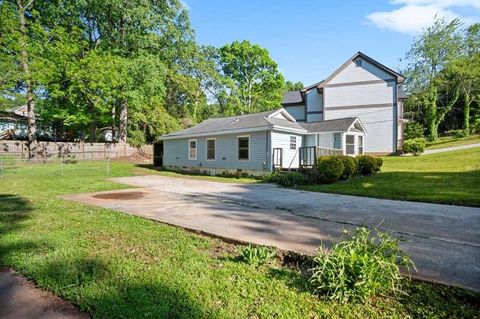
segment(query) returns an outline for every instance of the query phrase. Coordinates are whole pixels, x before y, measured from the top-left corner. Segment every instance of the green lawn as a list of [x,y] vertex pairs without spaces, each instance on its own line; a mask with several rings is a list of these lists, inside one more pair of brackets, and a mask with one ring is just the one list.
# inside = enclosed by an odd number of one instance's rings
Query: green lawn
[[448,136],[439,138],[437,141],[431,142],[427,142],[426,147],[427,150],[456,146],[472,144],[480,143],[480,135],[472,135],[467,137],[457,138],[453,136]]
[[480,207],[480,148],[471,149],[413,157],[385,157],[381,172],[371,177],[355,177],[348,181],[324,185],[301,186],[301,188],[309,191],[324,192],[382,198],[439,203],[474,206]]
[[[0,182],[0,266],[12,267],[37,283],[41,287],[51,291],[73,302],[97,318],[386,318],[472,318],[480,316],[479,295],[462,290],[416,282],[406,285],[407,295],[394,298],[380,297],[366,305],[350,304],[343,305],[325,301],[311,295],[298,269],[282,267],[279,262],[258,268],[236,261],[234,247],[219,240],[191,233],[178,228],[114,211],[67,201],[58,196],[63,194],[118,189],[125,187],[111,182],[105,175],[105,164],[100,162],[65,165],[62,176],[58,164],[38,165],[5,170]],[[151,173],[152,171],[129,163],[113,162],[110,171],[110,176],[127,176]]]

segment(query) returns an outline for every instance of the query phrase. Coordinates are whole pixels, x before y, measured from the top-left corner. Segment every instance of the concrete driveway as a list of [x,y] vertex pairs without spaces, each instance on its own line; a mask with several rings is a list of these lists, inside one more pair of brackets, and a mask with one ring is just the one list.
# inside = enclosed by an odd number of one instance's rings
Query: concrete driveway
[[68,199],[122,211],[186,228],[240,241],[275,246],[282,249],[313,255],[320,243],[330,244],[338,240],[343,229],[350,230],[361,225],[378,228],[392,233],[401,239],[401,245],[415,261],[419,272],[414,277],[480,291],[480,209],[467,207],[376,199],[361,197],[300,191],[281,188],[268,184],[232,184],[159,176],[138,176],[113,179],[114,181],[138,187],[134,189],[67,196]]

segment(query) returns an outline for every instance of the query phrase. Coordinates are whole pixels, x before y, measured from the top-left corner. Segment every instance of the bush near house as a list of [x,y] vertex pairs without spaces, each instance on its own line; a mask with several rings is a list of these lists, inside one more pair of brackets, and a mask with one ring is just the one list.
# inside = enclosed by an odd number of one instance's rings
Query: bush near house
[[353,235],[349,235],[348,240],[339,243],[329,250],[321,245],[317,255],[314,259],[314,264],[310,281],[316,293],[328,299],[343,303],[359,301],[363,302],[372,297],[381,295],[390,296],[400,292],[402,284],[405,279],[400,275],[400,267],[414,268],[413,262],[399,247],[398,240],[385,233],[377,231],[373,232],[363,227],[357,229]]
[[383,160],[380,158],[375,157],[368,155],[362,155],[357,157],[358,167],[358,173],[361,175],[366,176],[370,176],[379,171],[380,171],[380,169],[383,164]]
[[426,142],[425,138],[414,138],[416,139],[405,140],[404,142],[403,149],[405,153],[411,153],[417,156],[424,152]]
[[323,156],[318,160],[316,168],[318,172],[319,176],[321,182],[326,183],[330,183],[338,181],[343,174],[345,170],[345,166],[343,156]]
[[356,158],[349,156],[344,155],[346,156],[340,156],[343,162],[344,166],[344,171],[342,175],[340,177],[341,180],[347,180],[356,175],[357,173],[358,167],[358,163]]
[[297,185],[302,185],[309,184],[307,175],[297,172],[273,172],[273,173],[264,177],[264,182],[275,183],[285,187],[293,187]]
[[409,139],[422,138],[424,137],[425,128],[420,123],[412,121],[411,121],[406,124],[405,128],[404,135],[405,140]]

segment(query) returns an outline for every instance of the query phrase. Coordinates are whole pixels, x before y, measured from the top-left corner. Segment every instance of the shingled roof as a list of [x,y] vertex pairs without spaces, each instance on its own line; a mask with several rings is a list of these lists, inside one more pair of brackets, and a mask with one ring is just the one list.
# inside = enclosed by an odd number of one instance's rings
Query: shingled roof
[[[357,121],[359,121],[357,117],[350,117],[346,118],[336,119],[309,123],[301,123],[299,124],[309,132],[314,132],[318,133],[327,132],[344,132],[348,131],[351,126]],[[363,129],[363,125],[361,125]]]
[[290,91],[284,92],[282,101],[282,105],[293,104],[303,104],[304,101],[301,93],[298,89],[297,91]]

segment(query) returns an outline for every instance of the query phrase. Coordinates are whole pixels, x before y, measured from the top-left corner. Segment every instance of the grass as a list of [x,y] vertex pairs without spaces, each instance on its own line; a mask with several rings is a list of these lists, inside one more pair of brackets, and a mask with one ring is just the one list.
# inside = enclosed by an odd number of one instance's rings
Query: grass
[[[13,268],[37,283],[37,285],[73,302],[96,318],[383,318],[472,318],[480,316],[479,295],[463,290],[413,281],[405,288],[409,294],[395,299],[379,297],[366,304],[339,304],[332,301],[324,301],[312,295],[299,269],[282,266],[278,261],[259,267],[253,267],[234,258],[235,247],[219,240],[191,233],[181,229],[123,213],[64,200],[58,197],[63,194],[119,189],[126,187],[112,182],[105,176],[105,164],[100,162],[65,164],[62,177],[57,164],[35,165],[5,170],[0,182],[0,266]],[[156,172],[127,163],[112,162],[110,177],[138,175]]]
[[469,149],[414,157],[385,157],[381,172],[371,177],[355,177],[348,181],[331,184],[300,186],[303,190],[382,198],[471,206],[480,207],[480,148]]
[[437,141],[431,142],[427,142],[426,145],[426,149],[429,150],[449,147],[465,145],[472,144],[480,143],[480,135],[471,135],[471,136],[459,138],[452,136],[440,137]]

